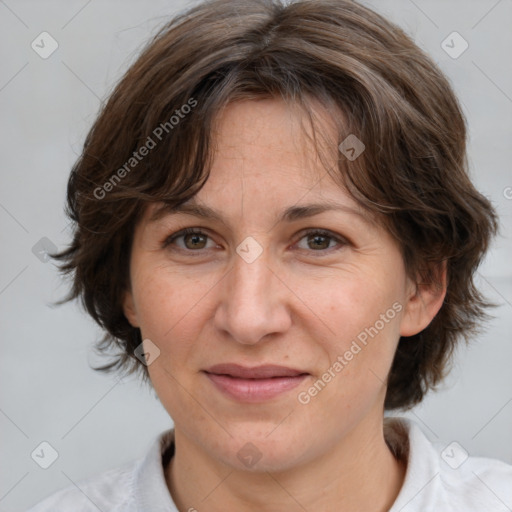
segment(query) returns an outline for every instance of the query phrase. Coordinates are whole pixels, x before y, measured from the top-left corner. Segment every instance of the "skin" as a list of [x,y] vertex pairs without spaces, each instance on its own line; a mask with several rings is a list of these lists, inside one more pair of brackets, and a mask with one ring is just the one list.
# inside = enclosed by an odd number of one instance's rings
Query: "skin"
[[[441,306],[446,291],[418,285],[407,275],[399,248],[389,233],[365,213],[325,170],[301,128],[300,119],[278,100],[266,100],[234,102],[225,109],[214,133],[217,148],[209,179],[194,200],[221,212],[226,224],[181,213],[168,214],[151,223],[149,219],[159,204],[152,204],[136,227],[130,265],[131,290],[125,294],[124,311],[131,324],[141,329],[142,339],[149,339],[161,352],[148,367],[153,386],[175,425],[175,455],[166,469],[166,482],[179,510],[218,511],[233,510],[254,511],[311,510],[355,512],[388,510],[399,493],[406,470],[404,461],[396,460],[385,443],[383,432],[383,406],[386,390],[385,380],[400,336],[412,335],[426,328]],[[310,374],[300,386],[263,403],[240,403],[219,392],[202,371],[213,365],[230,362],[252,367],[268,363],[297,368]],[[367,326],[371,326],[397,302],[402,308],[307,405],[299,403],[297,394],[311,387]],[[276,220],[285,207],[332,201],[345,207],[291,222]],[[262,254],[249,264],[235,250],[250,235],[264,248]],[[249,468],[236,455],[249,441],[262,457]],[[164,239],[186,227],[199,228],[207,237],[182,236],[163,248]],[[325,112],[319,107],[317,112],[333,142],[338,137]],[[315,244],[315,235],[304,234],[304,229],[327,229],[333,238],[323,237]]]

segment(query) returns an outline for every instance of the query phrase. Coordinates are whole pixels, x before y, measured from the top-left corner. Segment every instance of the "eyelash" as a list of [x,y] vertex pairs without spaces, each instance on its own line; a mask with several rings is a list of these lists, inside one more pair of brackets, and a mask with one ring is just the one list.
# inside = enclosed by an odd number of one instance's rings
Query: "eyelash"
[[[342,247],[334,248],[321,249],[317,251],[311,250],[308,252],[319,253],[319,256],[323,256],[327,253],[329,254],[333,251],[339,251],[345,246],[350,245],[349,241],[339,236],[334,236],[334,234],[329,231],[320,229],[311,229],[302,233],[299,241],[306,237],[314,235],[319,235],[330,239],[338,243]],[[200,235],[211,239],[208,234],[196,228],[185,228],[167,237],[162,244],[163,249],[168,248],[177,239],[189,235]],[[177,251],[184,251],[190,254],[203,252],[206,249],[190,250],[177,247]]]

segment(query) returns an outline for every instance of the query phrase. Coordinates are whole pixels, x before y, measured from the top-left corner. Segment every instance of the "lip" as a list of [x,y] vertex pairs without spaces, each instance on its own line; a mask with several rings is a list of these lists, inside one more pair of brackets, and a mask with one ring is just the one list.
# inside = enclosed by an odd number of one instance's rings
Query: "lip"
[[299,375],[307,373],[305,371],[287,367],[275,365],[262,365],[255,367],[247,367],[232,363],[225,363],[212,366],[205,371],[208,373],[222,375],[228,375],[232,377],[243,379],[261,379],[281,377],[295,377]]
[[291,368],[274,365],[265,365],[251,368],[235,364],[218,364],[204,371],[206,375],[216,388],[226,395],[238,401],[247,402],[261,402],[269,400],[295,388],[310,374],[306,372]]

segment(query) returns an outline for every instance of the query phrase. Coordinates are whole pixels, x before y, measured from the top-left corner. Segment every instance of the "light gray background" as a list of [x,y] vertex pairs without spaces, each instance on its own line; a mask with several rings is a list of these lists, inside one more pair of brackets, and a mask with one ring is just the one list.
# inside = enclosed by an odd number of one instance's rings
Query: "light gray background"
[[[169,16],[188,4],[184,1],[26,1],[0,0],[0,112],[1,165],[0,212],[1,248],[0,263],[0,311],[2,356],[0,363],[0,430],[2,434],[0,476],[0,511],[20,511],[59,488],[142,455],[156,435],[173,424],[152,391],[141,388],[136,379],[122,382],[90,370],[92,342],[100,336],[99,328],[73,303],[55,309],[47,306],[68,290],[52,263],[42,263],[30,250],[44,236],[61,249],[71,240],[63,210],[67,178],[101,102],[136,55],[137,50]],[[512,187],[511,163],[512,75],[510,67],[512,0],[374,0],[366,2],[405,28],[448,75],[463,103],[470,127],[470,170],[479,189],[491,199],[502,219],[502,231],[479,272],[478,281],[486,295],[500,304],[485,333],[467,349],[461,349],[452,374],[438,393],[430,395],[421,406],[406,414],[420,424],[428,437],[444,446],[456,439],[471,455],[490,456],[512,462],[511,428],[512,424],[511,321],[512,314],[511,231]],[[42,441],[48,441],[60,454],[53,466],[43,471],[29,456]],[[45,61],[31,49],[31,42],[45,30],[59,42],[58,50]],[[459,32],[470,46],[457,60],[449,57],[440,44],[453,31]]]

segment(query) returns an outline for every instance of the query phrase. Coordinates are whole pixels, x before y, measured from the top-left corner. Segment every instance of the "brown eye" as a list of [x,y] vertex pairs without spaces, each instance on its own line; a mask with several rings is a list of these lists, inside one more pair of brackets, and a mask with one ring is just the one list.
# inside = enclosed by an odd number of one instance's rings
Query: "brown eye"
[[313,235],[308,235],[308,246],[312,249],[325,249],[329,248],[330,242],[332,238],[328,236],[319,234]]
[[196,230],[192,228],[187,228],[176,233],[170,236],[163,242],[162,247],[166,248],[173,245],[179,250],[191,252],[198,252],[203,249],[208,249],[207,245],[209,238],[209,236],[201,231]]
[[[333,250],[340,250],[349,243],[342,238],[334,235],[327,231],[317,230],[314,230],[304,233],[298,244],[300,249],[311,252],[323,253],[329,253]],[[301,246],[301,244],[304,239],[307,242]]]
[[203,249],[206,244],[207,236],[201,234],[195,233],[183,235],[184,245],[189,249]]

